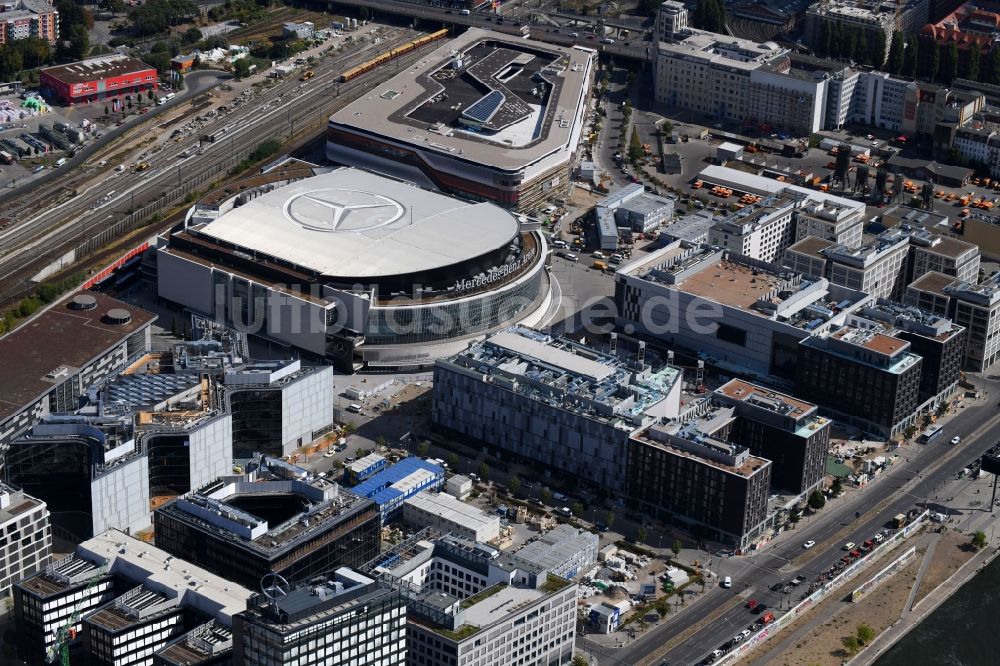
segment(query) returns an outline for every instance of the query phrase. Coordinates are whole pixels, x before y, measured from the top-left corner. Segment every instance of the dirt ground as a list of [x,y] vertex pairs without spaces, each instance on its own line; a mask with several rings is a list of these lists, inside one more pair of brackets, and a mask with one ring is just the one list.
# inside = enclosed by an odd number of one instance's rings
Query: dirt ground
[[[847,585],[802,620],[780,634],[754,653],[745,663],[756,663],[775,647],[775,642],[792,635],[799,627],[813,621],[817,613],[824,615],[836,614],[818,626],[777,657],[767,662],[775,666],[839,666],[849,657],[842,644],[842,638],[853,635],[858,624],[867,624],[879,634],[899,618],[922,560],[918,553],[905,568],[855,605],[844,600],[853,585]],[[871,569],[872,574],[894,558],[890,558]],[[896,557],[904,551],[898,550],[892,554]]]
[[[821,604],[813,611],[755,651],[744,663],[763,664],[763,658],[797,631],[822,617],[823,622],[798,639],[776,658],[769,658],[768,666],[839,666],[848,656],[842,645],[841,639],[853,634],[858,624],[868,624],[878,635],[900,618],[929,543],[924,537],[914,543],[918,548],[916,556],[905,567],[856,604],[844,600],[852,589],[904,552],[908,545],[895,550]],[[955,530],[942,535],[916,595],[917,602],[955,572],[973,554],[958,547],[968,542],[968,538]]]
[[941,538],[936,548],[935,555],[926,572],[915,597],[914,607],[935,588],[943,582],[974,555],[973,551],[966,549],[970,541],[969,537],[956,530],[948,530]]

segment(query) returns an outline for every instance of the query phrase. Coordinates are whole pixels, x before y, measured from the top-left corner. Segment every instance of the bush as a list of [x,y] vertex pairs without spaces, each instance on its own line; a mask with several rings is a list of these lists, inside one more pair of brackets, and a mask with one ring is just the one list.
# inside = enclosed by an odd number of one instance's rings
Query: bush
[[281,143],[276,139],[271,138],[259,143],[255,149],[251,154],[251,159],[255,160],[262,160],[278,152],[281,147]]

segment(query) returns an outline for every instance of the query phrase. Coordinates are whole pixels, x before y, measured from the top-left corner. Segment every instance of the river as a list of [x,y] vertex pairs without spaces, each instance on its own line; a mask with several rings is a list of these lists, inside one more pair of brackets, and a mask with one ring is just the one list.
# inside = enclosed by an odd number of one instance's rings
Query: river
[[992,637],[997,628],[997,619],[1000,615],[1000,558],[997,558],[952,596],[876,662],[874,666],[914,666],[926,664],[936,666],[993,666],[998,663],[996,646],[985,637]]

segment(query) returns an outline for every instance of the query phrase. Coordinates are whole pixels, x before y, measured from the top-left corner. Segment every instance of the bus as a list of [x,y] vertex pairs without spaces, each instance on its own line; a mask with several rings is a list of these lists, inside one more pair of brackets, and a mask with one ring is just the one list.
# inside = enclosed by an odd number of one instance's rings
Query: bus
[[0,162],[7,165],[14,164],[15,160],[13,155],[5,151],[0,151]]
[[943,427],[939,425],[933,425],[924,430],[920,437],[920,441],[925,444],[930,442],[939,436],[943,433]]

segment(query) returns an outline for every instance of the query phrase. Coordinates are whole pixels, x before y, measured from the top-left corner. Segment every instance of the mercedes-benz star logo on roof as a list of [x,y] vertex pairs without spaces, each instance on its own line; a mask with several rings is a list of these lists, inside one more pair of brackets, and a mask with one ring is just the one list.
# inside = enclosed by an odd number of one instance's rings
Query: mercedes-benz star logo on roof
[[404,207],[396,201],[379,194],[361,191],[336,189],[327,189],[298,194],[285,202],[284,211],[287,218],[309,229],[328,232],[361,232],[385,226],[394,222],[401,218],[405,211]]

